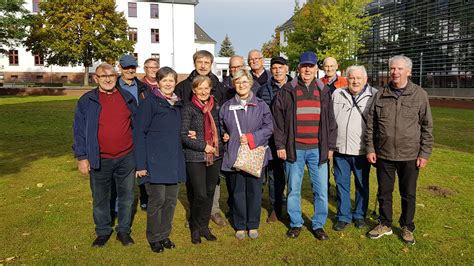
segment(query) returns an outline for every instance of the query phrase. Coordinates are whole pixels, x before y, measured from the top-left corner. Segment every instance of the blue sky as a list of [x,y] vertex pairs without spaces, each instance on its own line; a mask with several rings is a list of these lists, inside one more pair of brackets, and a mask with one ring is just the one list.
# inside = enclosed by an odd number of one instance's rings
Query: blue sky
[[[295,0],[200,0],[195,9],[195,20],[216,42],[216,55],[220,48],[220,44],[227,33],[237,54],[246,57],[249,50],[254,49],[260,49],[263,43],[270,40],[276,26],[283,24],[288,19],[292,16],[294,8]],[[299,0],[301,6],[304,0]]]

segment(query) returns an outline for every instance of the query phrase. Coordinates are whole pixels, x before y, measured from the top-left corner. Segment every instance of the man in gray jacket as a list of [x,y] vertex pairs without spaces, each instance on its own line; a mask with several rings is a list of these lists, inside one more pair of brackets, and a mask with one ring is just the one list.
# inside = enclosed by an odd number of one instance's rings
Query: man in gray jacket
[[392,234],[392,194],[394,189],[395,171],[398,176],[402,210],[399,221],[402,230],[401,237],[406,243],[412,245],[416,243],[413,234],[415,227],[414,220],[416,201],[416,189],[419,170],[427,165],[429,156],[431,155],[433,142],[433,123],[427,92],[412,82],[409,78],[411,74],[412,60],[402,55],[389,58],[390,80],[388,86],[376,94],[367,119],[366,146],[367,158],[370,163],[375,163],[377,168],[379,215],[379,224],[373,230],[368,233],[368,237],[373,239]]
[[[338,127],[336,147],[337,148],[333,156],[334,168],[334,174],[336,182],[337,200],[337,222],[332,228],[337,231],[343,231],[353,220],[356,228],[361,228],[365,226],[365,218],[367,213],[369,194],[369,181],[370,165],[366,158],[365,144],[363,140],[367,123],[366,116],[372,102],[374,94],[378,91],[367,84],[367,73],[365,67],[355,65],[347,68],[346,73],[349,87],[336,89],[332,95],[333,103],[334,113]],[[351,174],[354,173],[355,183],[355,205],[353,211],[351,205]]]

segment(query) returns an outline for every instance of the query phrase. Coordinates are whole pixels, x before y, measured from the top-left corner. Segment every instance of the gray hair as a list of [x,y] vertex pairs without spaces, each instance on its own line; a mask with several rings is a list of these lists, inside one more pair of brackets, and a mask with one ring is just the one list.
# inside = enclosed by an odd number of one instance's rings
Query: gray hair
[[105,70],[110,70],[114,72],[116,74],[115,68],[111,65],[107,63],[103,63],[99,64],[96,68],[95,73],[96,73],[100,70],[104,69]]
[[249,51],[248,54],[248,58],[250,58],[250,54],[255,52],[259,54],[261,56],[263,56],[262,52],[260,50],[256,49],[253,49]]
[[349,66],[346,70],[346,77],[349,77],[350,74],[355,71],[358,70],[362,71],[362,72],[365,77],[367,77],[367,73],[366,68],[362,65],[351,65],[353,66]]
[[234,83],[235,85],[235,81],[245,76],[246,77],[247,77],[250,83],[250,87],[254,86],[253,85],[253,77],[249,71],[245,69],[241,69],[237,71],[232,78],[233,85]]
[[411,71],[412,69],[412,60],[409,58],[403,55],[396,55],[398,56],[394,56],[390,58],[389,59],[388,63],[389,69],[394,61],[402,60],[404,61],[407,68]]
[[245,62],[244,57],[240,55],[234,55],[230,57],[229,60],[229,64],[231,60],[235,58],[239,58],[240,59],[244,62]]

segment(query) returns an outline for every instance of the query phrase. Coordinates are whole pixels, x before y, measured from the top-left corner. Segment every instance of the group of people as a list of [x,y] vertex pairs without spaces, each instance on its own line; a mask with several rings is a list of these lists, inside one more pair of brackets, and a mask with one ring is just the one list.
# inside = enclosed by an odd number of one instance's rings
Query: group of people
[[[263,186],[267,179],[272,210],[267,219],[268,224],[283,218],[283,206],[285,201],[290,222],[287,237],[297,239],[304,223],[301,207],[302,183],[306,166],[310,178],[314,204],[314,214],[311,220],[312,233],[319,240],[330,239],[324,229],[328,214],[329,166],[333,162],[337,199],[337,214],[333,229],[340,232],[353,222],[356,228],[365,228],[369,197],[369,173],[372,164],[377,170],[379,213],[379,224],[367,234],[370,239],[392,234],[392,197],[396,173],[399,179],[402,212],[400,217],[401,237],[407,244],[414,244],[416,185],[419,170],[427,165],[433,143],[432,120],[427,93],[410,80],[412,61],[404,56],[394,56],[389,61],[390,83],[379,91],[367,84],[367,72],[363,66],[355,65],[346,69],[346,77],[337,75],[338,64],[335,58],[329,57],[323,61],[324,77],[317,79],[318,59],[314,52],[308,51],[300,55],[296,78],[290,77],[287,59],[280,57],[271,58],[270,71],[264,68],[264,59],[260,50],[251,50],[248,55],[248,70],[241,55],[232,56],[229,61],[229,74],[221,82],[211,71],[214,58],[210,52],[202,50],[193,55],[194,69],[188,77],[179,83],[177,73],[169,67],[159,67],[159,62],[151,58],[144,62],[145,76],[142,81],[135,77],[137,64],[133,56],[125,55],[119,60],[121,76],[117,76],[113,66],[104,63],[97,66],[94,78],[98,87],[79,98],[74,119],[74,151],[79,171],[90,176],[96,237],[92,247],[104,247],[112,234],[111,200],[116,198],[118,223],[115,227],[117,238],[124,246],[135,243],[130,235],[134,197],[135,178],[141,186],[141,206],[147,213],[146,235],[152,251],[157,252],[176,247],[170,237],[180,183],[185,183],[189,207],[188,220],[192,244],[199,244],[203,238],[209,241],[218,240],[209,228],[209,220],[226,225],[219,209],[220,177],[225,177],[228,196],[229,217],[237,239],[258,239]],[[264,146],[265,152],[260,178],[234,167],[241,145],[253,149]],[[355,206],[351,205],[351,174],[355,184]]]

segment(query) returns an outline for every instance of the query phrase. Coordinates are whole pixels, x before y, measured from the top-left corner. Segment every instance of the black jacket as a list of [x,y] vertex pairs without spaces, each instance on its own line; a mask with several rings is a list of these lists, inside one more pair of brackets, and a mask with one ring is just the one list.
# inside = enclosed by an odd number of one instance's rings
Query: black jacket
[[[296,92],[295,88],[299,77],[284,85],[277,93],[274,102],[272,106],[272,110],[274,122],[274,137],[277,150],[286,149],[288,162],[296,162],[296,147],[295,143],[296,129]],[[335,119],[331,97],[328,87],[323,85],[319,79],[313,79],[320,91],[321,112],[320,113],[319,148],[320,158],[319,163],[322,164],[328,160],[328,150],[336,150],[337,128],[337,124]]]
[[[138,96],[138,100],[137,104],[140,105],[147,96],[148,98],[148,96],[151,91],[149,87],[143,82],[139,80],[139,79],[135,77],[134,80],[137,85],[138,90],[137,94]],[[116,83],[116,87],[121,89],[122,91],[125,90],[125,89],[120,86],[120,82],[119,81],[121,77],[119,76]]]

